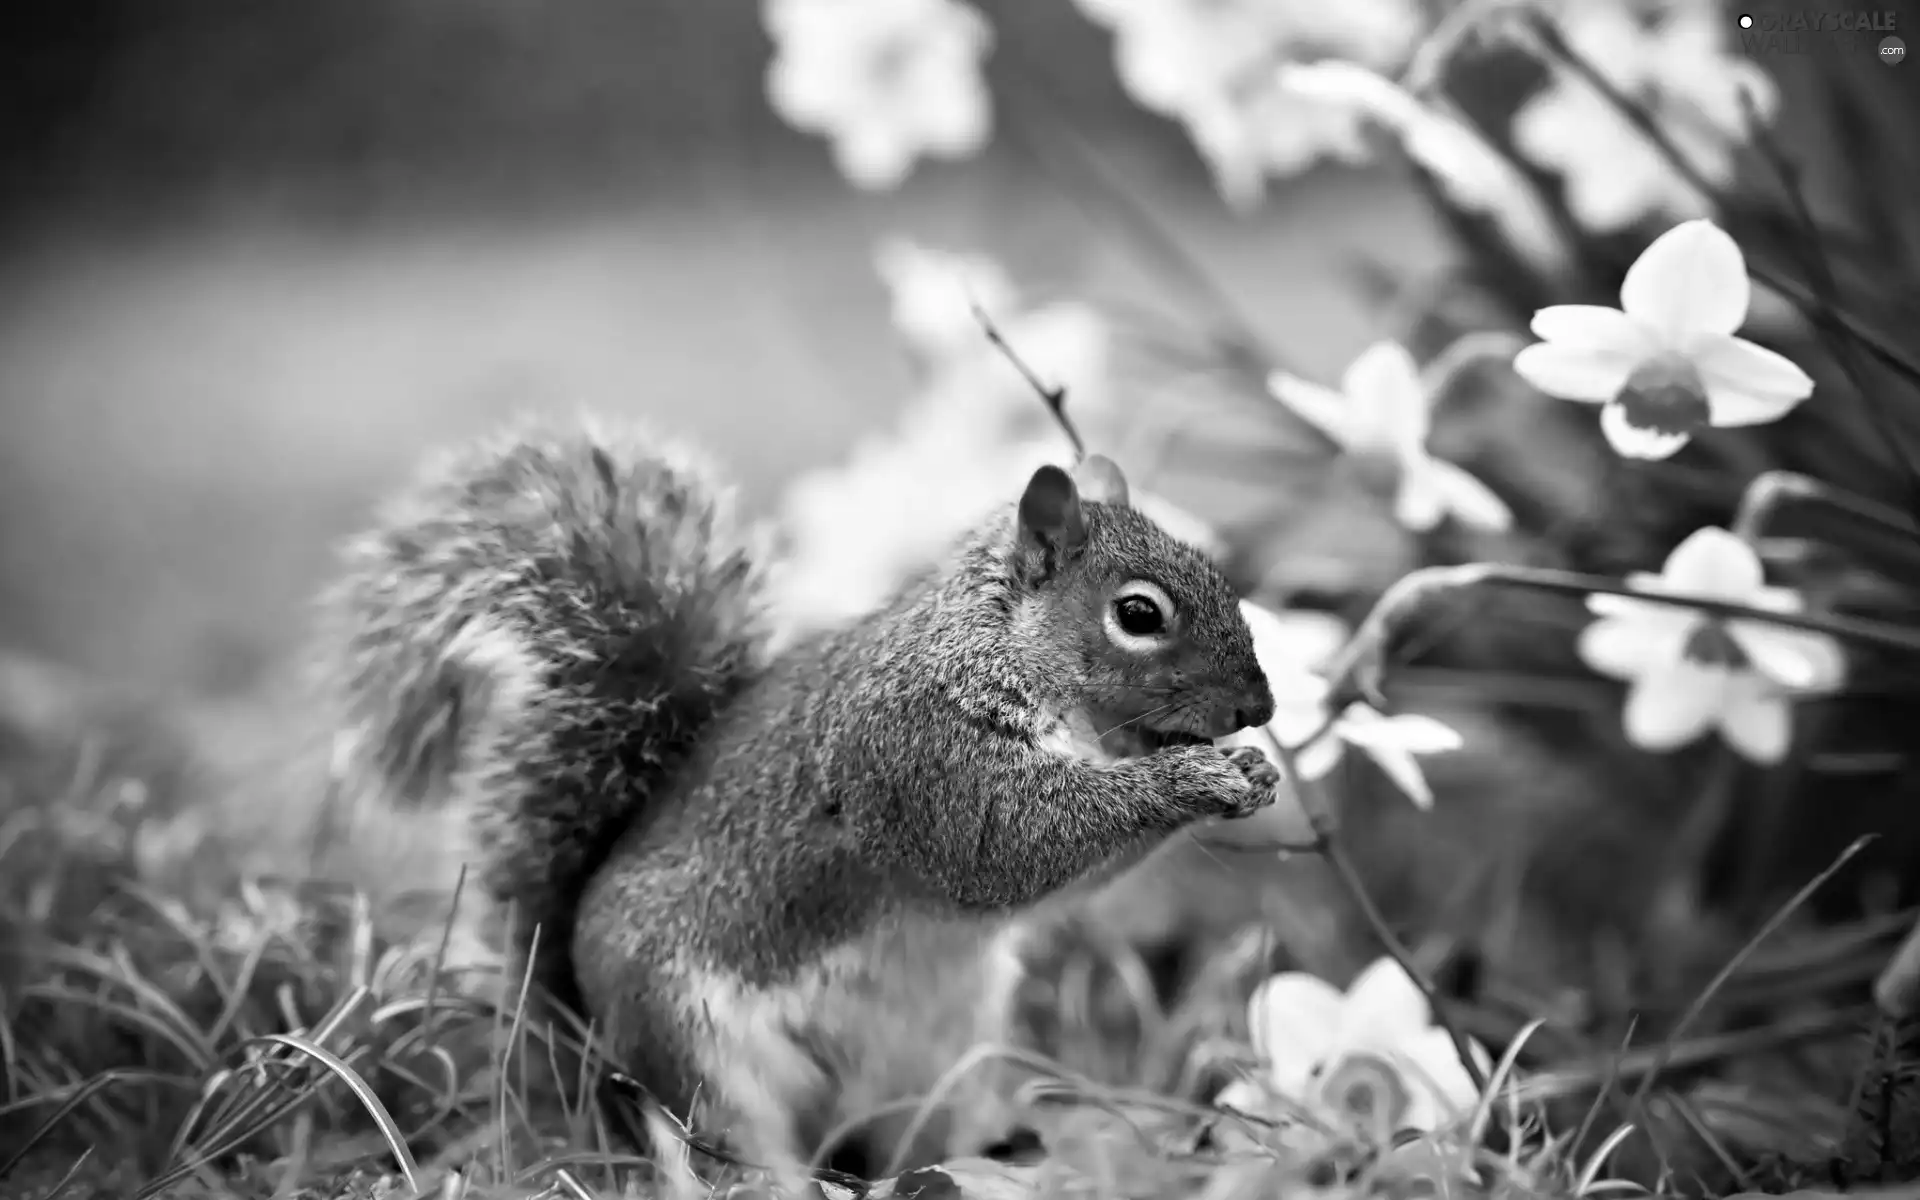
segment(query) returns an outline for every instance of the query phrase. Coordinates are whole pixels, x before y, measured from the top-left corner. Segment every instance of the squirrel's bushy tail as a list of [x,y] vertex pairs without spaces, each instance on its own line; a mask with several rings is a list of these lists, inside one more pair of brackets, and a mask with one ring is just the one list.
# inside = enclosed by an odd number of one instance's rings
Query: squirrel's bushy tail
[[400,811],[455,809],[471,815],[478,881],[515,915],[514,934],[522,953],[536,922],[541,928],[536,978],[568,1004],[577,1001],[567,954],[575,905],[587,881],[707,724],[756,668],[764,641],[760,542],[697,457],[636,430],[615,433],[595,425],[537,423],[444,456],[382,510],[376,529],[348,546],[345,578],[324,598],[322,669],[340,709],[334,773],[370,787]]

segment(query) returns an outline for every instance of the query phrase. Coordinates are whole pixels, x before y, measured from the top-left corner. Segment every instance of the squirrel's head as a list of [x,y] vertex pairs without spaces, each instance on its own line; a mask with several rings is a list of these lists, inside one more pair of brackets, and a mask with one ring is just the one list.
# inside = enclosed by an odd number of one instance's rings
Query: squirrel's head
[[1198,742],[1271,720],[1274,702],[1233,588],[1211,561],[1130,506],[1125,478],[1110,460],[1090,455],[1073,475],[1050,464],[1034,472],[1017,507],[1010,565],[1020,640],[1066,701],[1086,716],[1109,743],[1140,752],[1179,742]]

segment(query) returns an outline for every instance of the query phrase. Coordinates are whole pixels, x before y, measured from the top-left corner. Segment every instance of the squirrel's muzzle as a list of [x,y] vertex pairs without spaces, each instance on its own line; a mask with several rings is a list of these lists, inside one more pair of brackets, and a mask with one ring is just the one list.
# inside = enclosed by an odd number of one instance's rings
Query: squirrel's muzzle
[[1222,694],[1206,713],[1205,728],[1199,731],[1208,738],[1223,737],[1243,729],[1267,725],[1275,716],[1275,704],[1271,690],[1264,676],[1259,676],[1251,683],[1232,690],[1222,689]]

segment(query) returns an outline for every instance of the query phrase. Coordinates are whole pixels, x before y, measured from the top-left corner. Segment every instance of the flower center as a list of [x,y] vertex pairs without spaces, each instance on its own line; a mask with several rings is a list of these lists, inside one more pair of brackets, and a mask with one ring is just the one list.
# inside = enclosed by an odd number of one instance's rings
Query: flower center
[[1730,671],[1742,670],[1750,665],[1749,656],[1728,631],[1722,621],[1708,619],[1701,621],[1689,636],[1682,650],[1683,658],[1703,666],[1724,668]]
[[1348,448],[1344,456],[1347,471],[1363,490],[1371,494],[1388,497],[1393,496],[1399,487],[1404,468],[1400,458],[1387,446],[1366,444]]
[[880,89],[894,91],[904,88],[913,71],[920,48],[911,36],[897,36],[887,40],[875,48],[868,66],[873,83]]
[[1392,1063],[1376,1054],[1357,1053],[1348,1055],[1323,1071],[1319,1086],[1321,1099],[1329,1111],[1342,1115],[1383,1144],[1401,1124],[1411,1108],[1412,1098],[1404,1079]]
[[1618,394],[1617,400],[1628,425],[1666,435],[1692,434],[1709,425],[1711,414],[1700,373],[1684,355],[1667,353],[1649,359],[1632,372]]

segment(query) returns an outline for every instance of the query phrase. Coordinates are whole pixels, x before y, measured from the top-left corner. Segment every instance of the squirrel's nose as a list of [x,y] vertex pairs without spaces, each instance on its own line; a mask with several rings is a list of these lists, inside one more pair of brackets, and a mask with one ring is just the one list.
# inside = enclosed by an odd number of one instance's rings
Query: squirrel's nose
[[1275,704],[1269,687],[1262,678],[1257,689],[1250,694],[1248,701],[1236,709],[1235,718],[1238,727],[1243,729],[1267,725],[1275,716]]

